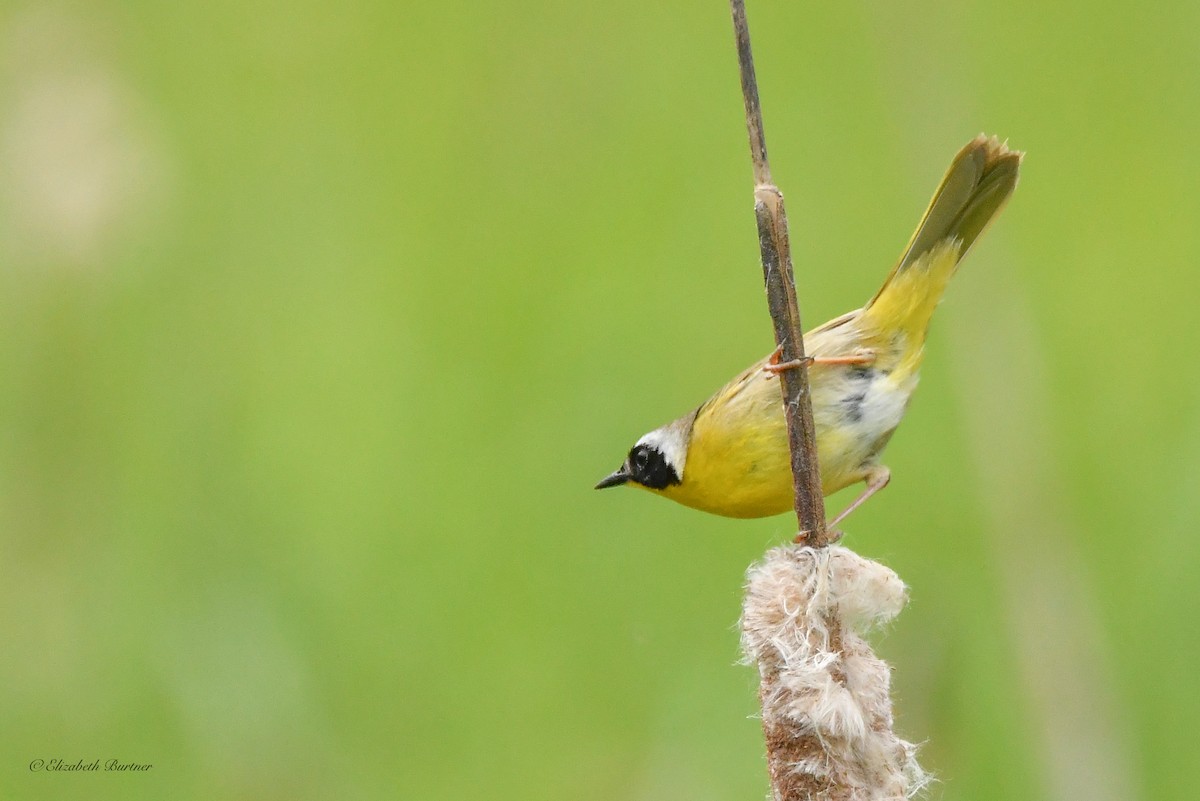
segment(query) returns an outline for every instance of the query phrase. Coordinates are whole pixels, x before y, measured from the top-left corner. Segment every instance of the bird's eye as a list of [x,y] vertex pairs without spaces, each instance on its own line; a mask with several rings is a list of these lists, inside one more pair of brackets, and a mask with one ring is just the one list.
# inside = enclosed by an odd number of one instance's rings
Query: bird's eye
[[637,448],[632,455],[633,466],[639,470],[643,470],[649,465],[649,452],[644,448]]

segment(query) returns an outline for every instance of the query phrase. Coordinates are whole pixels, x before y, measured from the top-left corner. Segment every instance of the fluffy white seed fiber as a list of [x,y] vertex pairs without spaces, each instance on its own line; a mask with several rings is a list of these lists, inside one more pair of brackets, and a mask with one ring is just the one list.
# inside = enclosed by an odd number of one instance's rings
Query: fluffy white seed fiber
[[[774,775],[780,754],[789,761],[782,767],[806,788],[807,797],[844,801],[891,801],[909,798],[920,792],[930,781],[915,759],[916,746],[897,737],[892,730],[889,666],[875,656],[861,634],[897,616],[907,600],[906,587],[893,571],[837,545],[819,549],[788,545],[769,551],[762,562],[750,568],[741,624],[743,651],[761,669],[763,720]],[[770,754],[772,742],[792,744]]]

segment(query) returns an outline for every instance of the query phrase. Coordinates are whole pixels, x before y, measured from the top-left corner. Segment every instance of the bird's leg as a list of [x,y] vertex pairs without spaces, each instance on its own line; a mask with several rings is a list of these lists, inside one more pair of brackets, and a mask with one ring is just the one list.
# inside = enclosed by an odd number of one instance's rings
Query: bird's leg
[[867,499],[886,486],[890,480],[890,471],[887,467],[880,465],[874,465],[866,474],[864,478],[867,487],[850,505],[827,524],[828,529],[836,526],[852,512],[864,503]]
[[784,345],[779,345],[773,352],[762,369],[775,376],[787,370],[794,369],[804,364],[811,366],[816,364],[827,365],[864,365],[873,363],[876,358],[875,351],[868,349],[862,349],[856,355],[827,357],[807,356],[802,359],[794,359],[784,362],[780,360]]
[[813,364],[836,365],[868,365],[873,363],[876,359],[876,354],[874,350],[868,349],[862,349],[854,355],[830,357],[810,357]]

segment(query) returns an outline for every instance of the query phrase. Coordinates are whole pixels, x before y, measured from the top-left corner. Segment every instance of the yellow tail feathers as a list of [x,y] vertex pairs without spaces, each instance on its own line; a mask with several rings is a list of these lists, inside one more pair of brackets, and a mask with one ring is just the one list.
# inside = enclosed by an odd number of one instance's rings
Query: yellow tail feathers
[[902,331],[909,335],[911,345],[918,346],[923,342],[930,318],[959,262],[1007,202],[1016,185],[1022,153],[1010,150],[996,138],[981,135],[970,142],[958,153],[942,180],[904,253],[877,294],[864,309],[863,322],[880,332]]

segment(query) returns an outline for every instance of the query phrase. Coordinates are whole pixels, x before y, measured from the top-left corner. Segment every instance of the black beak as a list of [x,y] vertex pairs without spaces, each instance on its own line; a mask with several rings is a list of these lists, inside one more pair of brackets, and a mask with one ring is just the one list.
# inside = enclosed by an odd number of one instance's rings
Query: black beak
[[630,481],[630,475],[626,471],[625,467],[623,466],[600,481],[595,487],[595,489],[602,489],[621,485]]

